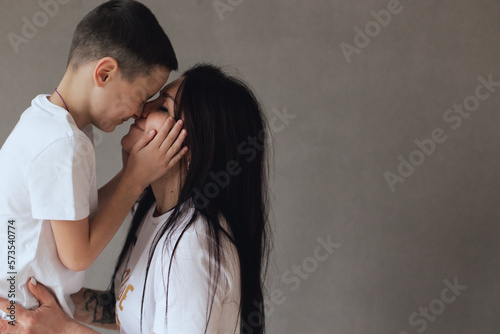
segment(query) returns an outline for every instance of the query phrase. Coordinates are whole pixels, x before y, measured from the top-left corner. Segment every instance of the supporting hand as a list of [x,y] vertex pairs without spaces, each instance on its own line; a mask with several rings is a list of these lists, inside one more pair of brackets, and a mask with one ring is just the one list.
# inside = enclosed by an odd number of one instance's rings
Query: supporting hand
[[27,334],[48,333],[95,334],[97,332],[79,323],[67,316],[58,304],[56,300],[46,287],[39,283],[34,286],[32,282],[37,283],[34,279],[28,282],[28,287],[40,304],[39,308],[32,310],[28,310],[16,304],[14,310],[8,309],[12,305],[9,300],[0,298],[0,309],[10,315],[12,315],[12,320],[0,320],[0,332],[8,334],[15,334],[20,333]]

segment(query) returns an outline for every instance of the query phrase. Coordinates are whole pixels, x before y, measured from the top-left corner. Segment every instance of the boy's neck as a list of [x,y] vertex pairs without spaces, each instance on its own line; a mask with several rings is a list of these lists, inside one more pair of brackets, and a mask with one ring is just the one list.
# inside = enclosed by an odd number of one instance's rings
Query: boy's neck
[[82,101],[82,99],[77,97],[85,96],[83,86],[78,82],[78,77],[75,73],[68,69],[63,78],[57,87],[57,92],[54,92],[49,98],[50,102],[62,108],[67,110],[74,120],[78,128],[81,130],[91,123],[90,118],[86,109],[87,103]]

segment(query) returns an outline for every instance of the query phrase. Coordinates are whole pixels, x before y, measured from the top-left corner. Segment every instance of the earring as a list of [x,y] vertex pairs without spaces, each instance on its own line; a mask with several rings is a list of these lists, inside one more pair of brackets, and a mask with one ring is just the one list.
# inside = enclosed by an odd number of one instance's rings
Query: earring
[[187,164],[187,169],[189,172],[190,165],[190,161],[188,161]]

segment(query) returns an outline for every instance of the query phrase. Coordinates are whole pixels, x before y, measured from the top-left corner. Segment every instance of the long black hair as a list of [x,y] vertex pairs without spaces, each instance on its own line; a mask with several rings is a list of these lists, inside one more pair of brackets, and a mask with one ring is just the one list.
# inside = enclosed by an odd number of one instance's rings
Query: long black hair
[[[211,65],[201,64],[190,69],[183,74],[184,79],[177,92],[175,118],[182,117],[188,134],[185,141],[190,149],[191,159],[179,196],[178,203],[155,237],[150,249],[147,267],[148,272],[157,244],[166,233],[166,240],[174,245],[168,271],[169,275],[177,246],[184,233],[200,216],[205,223],[208,237],[209,256],[214,260],[209,269],[211,280],[209,286],[217,288],[221,263],[224,259],[221,237],[226,237],[233,243],[237,251],[240,269],[241,287],[240,321],[241,333],[264,334],[265,318],[263,295],[263,283],[267,269],[269,246],[268,217],[267,168],[266,150],[268,133],[265,118],[260,104],[250,88],[242,81],[226,74],[219,68]],[[125,244],[117,261],[110,288],[112,294],[116,275],[136,241],[138,229],[147,213],[156,200],[150,186],[139,199]],[[206,332],[215,292],[211,290],[207,312]],[[180,225],[193,205],[195,209],[185,224]],[[171,240],[172,232],[182,229],[178,240]],[[141,306],[141,329],[145,286],[148,277],[146,273]],[[227,223],[227,231],[221,224],[221,216]],[[168,282],[166,288],[168,306]]]

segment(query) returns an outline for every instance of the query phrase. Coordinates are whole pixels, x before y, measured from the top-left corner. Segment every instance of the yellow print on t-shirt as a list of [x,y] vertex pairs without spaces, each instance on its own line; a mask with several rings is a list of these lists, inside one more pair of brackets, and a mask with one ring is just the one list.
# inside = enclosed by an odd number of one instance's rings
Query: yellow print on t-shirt
[[[118,306],[121,312],[122,310],[123,312],[123,308],[122,304],[126,299],[129,291],[133,292],[135,290],[134,289],[133,285],[127,283],[130,277],[130,269],[128,268],[125,272],[122,283],[120,287],[120,289],[118,299],[119,301]],[[116,312],[116,322],[119,330],[121,326],[121,324],[119,320],[119,314],[120,313]]]

